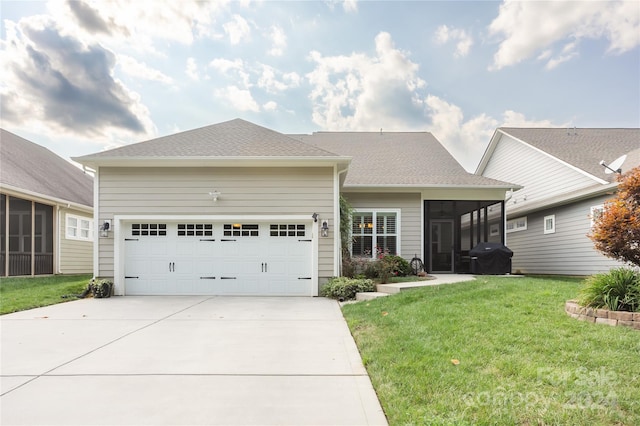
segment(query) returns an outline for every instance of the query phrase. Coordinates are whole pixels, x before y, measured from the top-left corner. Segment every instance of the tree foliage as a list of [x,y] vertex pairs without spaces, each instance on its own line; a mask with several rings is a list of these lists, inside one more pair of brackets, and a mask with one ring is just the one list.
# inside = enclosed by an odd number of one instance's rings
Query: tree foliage
[[598,217],[594,217],[594,226],[589,236],[594,243],[596,248],[607,256],[618,260],[640,266],[640,166],[639,166],[618,177],[618,191],[616,197],[606,202],[603,211]]

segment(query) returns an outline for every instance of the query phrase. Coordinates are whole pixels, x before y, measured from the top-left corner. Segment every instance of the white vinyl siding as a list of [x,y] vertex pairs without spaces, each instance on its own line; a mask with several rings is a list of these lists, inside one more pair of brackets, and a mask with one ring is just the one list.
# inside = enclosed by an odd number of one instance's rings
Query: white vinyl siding
[[415,256],[422,257],[422,228],[421,207],[422,199],[420,193],[345,193],[344,195],[347,200],[355,210],[364,212],[376,209],[380,212],[393,212],[397,211],[400,219],[398,233],[398,242],[400,246],[400,251],[399,255],[410,261]]
[[506,135],[502,135],[482,175],[491,178],[520,185],[525,188],[516,191],[507,203],[507,212],[512,208],[521,208],[531,203],[536,203],[546,199],[551,199],[561,194],[568,194],[594,185],[597,181],[558,161]]
[[[508,239],[508,246],[514,253],[512,264],[512,273],[535,274],[588,275],[600,272],[604,272],[613,267],[623,266],[618,262],[606,257],[595,249],[592,241],[586,236],[590,231],[590,223],[591,206],[603,201],[604,197],[588,200],[562,207],[554,207],[553,212],[549,210],[528,214],[528,230],[521,232],[510,233]],[[556,222],[561,224],[553,234],[543,234],[544,219],[552,213],[555,217]]]
[[58,213],[60,217],[60,226],[58,231],[60,252],[58,253],[59,261],[59,273],[66,274],[81,274],[92,273],[93,269],[93,242],[88,240],[73,239],[67,238],[68,231],[66,225],[68,216],[73,215],[77,217],[85,217],[84,213],[73,210],[61,209]]
[[[99,169],[100,220],[112,219],[114,215],[201,215],[222,215],[227,216],[240,215],[309,215],[315,212],[334,224],[334,183],[333,168],[323,167],[292,168],[224,167],[213,168],[205,167],[179,168],[103,168]],[[319,239],[318,256],[318,275],[320,280],[333,276],[334,269],[333,232],[328,237]],[[99,238],[99,276],[113,277],[114,248],[113,233],[107,238]],[[209,193],[215,189],[221,192],[216,202]]]

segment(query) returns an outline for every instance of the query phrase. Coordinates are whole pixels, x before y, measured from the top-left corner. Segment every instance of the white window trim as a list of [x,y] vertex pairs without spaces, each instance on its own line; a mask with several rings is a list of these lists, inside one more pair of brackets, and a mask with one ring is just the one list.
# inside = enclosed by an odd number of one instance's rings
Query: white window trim
[[591,230],[594,227],[595,223],[594,217],[596,212],[600,212],[598,213],[601,214],[604,212],[604,204],[599,204],[601,205],[592,206],[590,209],[590,226]]
[[[544,234],[552,234],[556,232],[556,222],[555,215],[548,215],[544,217],[543,222],[543,226]],[[551,228],[547,229],[547,221],[551,219]]]
[[[71,214],[67,213],[65,219],[65,238],[70,240],[85,241],[93,241],[94,239],[93,218]],[[81,221],[87,221],[89,224],[88,231],[89,237],[83,237],[79,234],[82,228],[80,226]],[[76,228],[77,230],[77,235],[70,235],[69,232],[70,227],[69,224],[69,219],[72,218],[76,220],[78,225]]]
[[[505,225],[506,231],[506,233],[509,233],[523,231],[527,230],[527,218],[525,215],[524,217],[520,217],[513,219],[507,220]],[[518,222],[524,220],[524,225],[519,227],[517,226]],[[509,224],[511,223],[515,224],[513,229],[509,229]]]
[[[373,213],[373,223],[376,223],[377,214],[392,213],[396,214],[396,243],[397,255],[401,257],[401,209],[385,208],[355,208],[352,210],[352,214],[361,213]],[[370,259],[376,259],[376,253],[372,252]],[[352,247],[349,247],[350,254],[353,255]],[[367,257],[358,257],[361,259],[367,259]],[[374,237],[378,234],[374,233],[373,232],[372,236]],[[375,237],[373,241],[375,242]]]

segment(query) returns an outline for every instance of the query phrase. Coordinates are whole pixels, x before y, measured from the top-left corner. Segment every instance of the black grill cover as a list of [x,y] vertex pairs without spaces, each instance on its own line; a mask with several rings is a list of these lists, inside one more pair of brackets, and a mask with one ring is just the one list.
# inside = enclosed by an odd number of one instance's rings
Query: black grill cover
[[471,258],[472,273],[477,274],[499,275],[511,273],[511,259],[513,252],[507,247],[500,243],[486,242],[482,242],[470,250],[469,254]]

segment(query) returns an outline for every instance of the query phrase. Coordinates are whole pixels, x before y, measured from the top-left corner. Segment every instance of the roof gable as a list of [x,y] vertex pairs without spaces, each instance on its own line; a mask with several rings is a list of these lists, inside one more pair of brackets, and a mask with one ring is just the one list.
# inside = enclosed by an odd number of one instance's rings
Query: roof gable
[[337,157],[336,154],[313,147],[280,133],[254,124],[241,119],[235,119],[229,121],[133,144],[78,158],[78,161],[93,161],[103,159],[130,159],[191,158],[244,158],[321,157],[326,158]]
[[[628,154],[640,147],[640,129],[588,128],[565,129],[561,128],[511,128],[505,127],[498,130],[532,146],[554,157],[599,179],[611,182],[616,179],[614,175],[605,173],[605,168],[599,164],[603,160],[608,164],[623,155]],[[623,166],[623,171],[637,165],[628,160]]]
[[93,179],[72,164],[47,149],[3,129],[0,129],[0,184],[31,192],[50,198],[54,198],[87,206],[93,206]]
[[352,157],[352,161],[345,182],[345,186],[387,186],[391,185],[436,186],[491,186],[510,187],[515,185],[468,173],[430,132],[316,132],[310,135],[292,135],[306,143],[333,152]]

